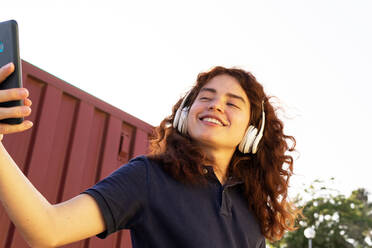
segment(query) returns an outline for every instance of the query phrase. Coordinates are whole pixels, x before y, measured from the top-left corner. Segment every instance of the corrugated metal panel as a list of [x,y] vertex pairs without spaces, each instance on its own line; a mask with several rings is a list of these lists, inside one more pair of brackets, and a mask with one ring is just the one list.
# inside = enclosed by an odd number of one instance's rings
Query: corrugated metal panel
[[[51,203],[55,203],[67,200],[75,196],[109,174],[132,157],[146,153],[148,142],[148,136],[152,130],[152,126],[98,99],[23,61],[23,71],[24,87],[29,88],[33,111],[29,119],[34,122],[34,127],[30,130],[22,133],[5,136],[4,141],[5,146],[18,165],[36,187]],[[95,237],[66,246],[70,248],[131,247],[129,231],[121,231],[102,240]],[[9,220],[2,207],[0,207],[0,247],[8,247],[17,248],[28,247]]]

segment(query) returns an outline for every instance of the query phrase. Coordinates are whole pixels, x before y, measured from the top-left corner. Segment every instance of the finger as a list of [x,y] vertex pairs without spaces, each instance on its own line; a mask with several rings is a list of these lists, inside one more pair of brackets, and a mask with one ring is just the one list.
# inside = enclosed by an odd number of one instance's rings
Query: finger
[[9,63],[0,68],[0,83],[6,79],[14,70],[15,68],[13,63]]
[[32,122],[27,120],[28,121],[25,121],[20,124],[14,125],[4,124],[0,124],[0,133],[3,134],[8,134],[12,133],[21,132],[26,130],[32,127],[33,125],[33,123]]
[[0,108],[0,119],[15,118],[22,118],[30,115],[31,113],[31,108],[27,106],[19,106],[15,107],[8,107]]
[[11,88],[13,89],[1,90],[0,91],[0,102],[4,102],[16,100],[19,100],[27,98],[29,94],[28,90],[25,88]]
[[24,105],[30,107],[32,105],[32,101],[28,98],[27,97],[24,101]]

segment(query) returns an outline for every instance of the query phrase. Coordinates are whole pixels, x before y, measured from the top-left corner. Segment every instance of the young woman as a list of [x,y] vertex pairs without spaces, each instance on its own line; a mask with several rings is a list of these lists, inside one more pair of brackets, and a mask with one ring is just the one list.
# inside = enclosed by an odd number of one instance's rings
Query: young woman
[[[292,172],[293,158],[286,152],[294,150],[295,138],[283,134],[283,124],[278,118],[262,87],[250,73],[240,69],[216,67],[209,71],[198,75],[196,85],[174,106],[172,115],[163,120],[150,141],[150,153],[133,159],[100,182],[68,201],[53,206],[34,188],[0,144],[0,198],[10,217],[30,245],[36,247],[55,247],[96,235],[101,238],[123,228],[130,229],[134,247],[265,247],[265,239],[274,240],[281,238],[286,230],[293,230],[295,221],[299,213],[287,199],[288,182]],[[29,115],[31,103],[26,89],[0,90],[0,102],[23,98],[25,106],[11,109],[0,109],[0,119],[12,117],[24,117]],[[5,134],[23,131],[33,126],[28,120],[19,125],[8,126],[0,124],[0,133]],[[11,64],[0,69],[0,82],[12,73],[15,67]],[[292,140],[293,146],[289,147],[286,140]]]

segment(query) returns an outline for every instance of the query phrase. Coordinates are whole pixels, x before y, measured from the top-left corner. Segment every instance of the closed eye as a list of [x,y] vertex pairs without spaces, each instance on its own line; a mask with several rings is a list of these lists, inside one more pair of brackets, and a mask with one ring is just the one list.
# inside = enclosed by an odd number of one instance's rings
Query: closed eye
[[238,106],[232,103],[228,103],[226,104],[234,107],[239,108]]
[[201,97],[200,100],[211,100],[211,98],[205,97]]
[[[236,108],[240,108],[238,106],[232,103],[228,102],[227,105],[232,106]],[[207,97],[201,97],[200,100],[207,100],[208,101],[212,99],[208,97]]]

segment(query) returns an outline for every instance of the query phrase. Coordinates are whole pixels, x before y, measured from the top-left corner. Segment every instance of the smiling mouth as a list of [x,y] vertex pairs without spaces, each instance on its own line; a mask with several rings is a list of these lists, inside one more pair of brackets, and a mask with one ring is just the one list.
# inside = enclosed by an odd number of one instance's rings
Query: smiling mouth
[[199,120],[203,122],[205,122],[209,124],[212,124],[220,126],[226,126],[223,123],[216,119],[208,117],[204,117],[206,118],[200,118]]

